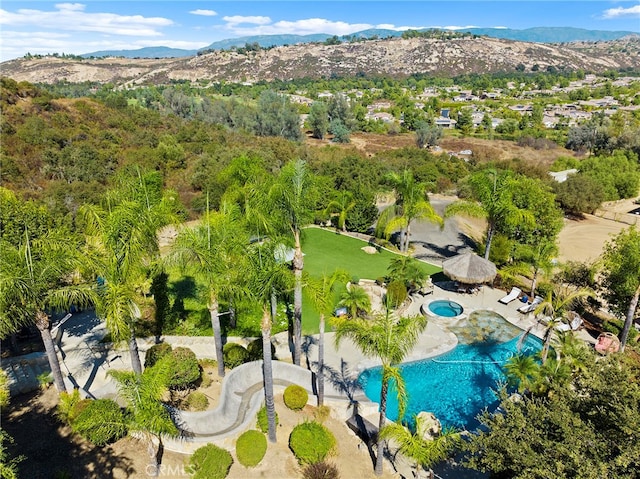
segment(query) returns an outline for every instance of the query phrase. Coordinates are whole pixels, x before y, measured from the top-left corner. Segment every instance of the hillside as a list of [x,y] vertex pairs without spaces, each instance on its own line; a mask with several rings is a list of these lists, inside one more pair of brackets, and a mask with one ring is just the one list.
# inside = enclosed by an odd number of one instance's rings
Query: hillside
[[484,37],[469,37],[444,40],[428,38],[395,38],[332,45],[316,44],[300,44],[244,53],[232,51],[217,51],[193,57],[158,59],[136,59],[110,58],[86,60],[52,57],[12,60],[1,64],[4,75],[19,81],[53,83],[62,80],[73,82],[93,81],[102,83],[111,82],[118,85],[159,84],[180,80],[201,81],[234,81],[285,80],[307,77],[324,78],[355,75],[404,77],[414,74],[432,74],[442,76],[515,70],[518,65],[524,65],[527,71],[536,63],[540,68],[579,69],[596,72],[611,69],[640,67],[640,39],[630,37],[590,48],[582,44],[579,50],[569,45],[553,45],[522,42]]

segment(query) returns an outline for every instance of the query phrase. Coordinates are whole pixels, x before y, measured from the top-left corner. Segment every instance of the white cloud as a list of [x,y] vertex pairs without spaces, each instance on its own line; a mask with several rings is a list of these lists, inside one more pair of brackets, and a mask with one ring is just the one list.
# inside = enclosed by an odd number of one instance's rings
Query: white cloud
[[264,16],[246,16],[237,15],[233,16],[226,16],[222,19],[227,22],[232,27],[239,24],[246,24],[265,25],[271,23],[271,18]]
[[214,16],[218,15],[216,11],[211,10],[201,9],[197,9],[189,12],[190,14],[204,16]]
[[608,9],[603,12],[603,18],[608,19],[621,18],[623,17],[640,18],[640,5],[636,5],[628,8],[620,7]]
[[[274,23],[267,17],[243,17],[235,16],[222,18],[227,22],[226,29],[230,31],[235,35],[243,36],[260,35],[289,34],[305,35],[317,33],[323,33],[337,35],[344,35],[367,29],[374,27],[369,24],[355,24],[318,18],[312,18],[293,21],[278,21]],[[243,23],[252,23],[257,26],[239,26]],[[253,21],[246,20],[251,18]]]
[[19,9],[14,13],[0,9],[0,24],[17,27],[24,26],[34,26],[40,28],[50,28],[60,30],[82,32],[97,32],[116,35],[153,37],[162,35],[158,28],[173,25],[173,20],[161,17],[146,17],[139,15],[121,15],[109,13],[85,13],[85,5],[76,3],[62,3],[55,6],[57,10],[49,11],[30,9]]
[[374,27],[380,29],[382,29],[398,31],[415,30],[420,30],[428,27],[416,26],[396,26],[392,24],[379,24]]

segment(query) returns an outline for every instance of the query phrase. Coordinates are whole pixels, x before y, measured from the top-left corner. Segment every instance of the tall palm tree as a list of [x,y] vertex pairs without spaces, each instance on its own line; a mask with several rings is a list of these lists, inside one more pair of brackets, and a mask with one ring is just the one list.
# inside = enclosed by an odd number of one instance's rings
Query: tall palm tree
[[446,207],[444,217],[447,218],[458,215],[463,215],[487,219],[486,243],[484,255],[484,259],[489,259],[492,240],[500,224],[517,224],[522,222],[531,223],[535,221],[531,212],[517,207],[512,200],[515,184],[514,180],[510,173],[492,169],[488,169],[473,175],[470,179],[470,185],[476,201],[459,200],[452,203]]
[[395,204],[385,210],[378,221],[380,226],[384,228],[384,233],[387,238],[395,231],[400,229],[400,249],[403,253],[408,251],[410,238],[410,227],[412,222],[417,219],[422,219],[433,223],[442,225],[443,221],[430,204],[427,194],[427,187],[425,183],[417,182],[411,170],[406,169],[401,174],[391,173],[385,178],[394,187],[396,199]]
[[[365,357],[379,359],[382,364],[382,381],[380,401],[379,431],[385,426],[386,417],[387,397],[390,380],[394,380],[398,391],[399,407],[399,416],[403,416],[406,396],[405,384],[398,366],[417,343],[419,335],[426,327],[427,321],[426,316],[394,318],[388,308],[386,312],[372,319],[357,319],[336,318],[334,322],[336,348],[345,337],[351,340],[362,352]],[[384,445],[382,440],[378,441],[375,471],[376,475],[381,475],[383,471],[383,457]]]
[[590,290],[585,288],[577,288],[566,286],[557,286],[552,290],[550,290],[543,302],[536,308],[534,312],[536,316],[540,314],[546,316],[548,320],[543,338],[544,342],[541,356],[543,364],[546,362],[551,340],[556,327],[561,323],[565,322],[569,322],[567,315],[571,308],[579,304],[584,302],[587,297],[593,297],[594,293]]
[[339,301],[339,305],[346,307],[351,318],[356,318],[361,313],[368,314],[371,309],[371,299],[365,290],[360,286],[351,284],[341,296]]
[[[129,371],[119,371],[113,370],[108,372],[116,382],[120,397],[126,401],[127,419],[127,428],[130,434],[141,439],[146,443],[150,461],[146,472],[156,478],[159,474],[159,456],[162,449],[162,435],[176,436],[179,432],[168,411],[161,402],[162,397],[166,394],[168,382],[171,375],[170,358],[164,358],[152,367],[147,369],[141,374]],[[158,442],[157,448],[154,439]]]
[[314,179],[303,160],[298,160],[289,163],[283,167],[275,183],[270,189],[268,198],[272,213],[271,218],[277,232],[283,233],[287,232],[293,240],[294,254],[292,263],[295,279],[294,295],[293,340],[294,349],[293,360],[294,364],[300,365],[302,346],[302,287],[303,255],[301,243],[302,229],[313,221],[313,214],[315,206],[315,198]]
[[415,478],[426,477],[419,472],[423,468],[429,469],[439,462],[445,460],[461,443],[460,433],[452,429],[445,429],[430,439],[428,429],[430,425],[426,417],[418,416],[415,419],[415,432],[411,431],[406,427],[398,423],[391,423],[385,426],[380,432],[380,438],[394,441],[398,446],[398,451],[408,458],[413,460],[416,471]]
[[530,296],[534,299],[539,279],[541,274],[548,276],[552,272],[555,265],[553,259],[558,251],[557,246],[554,242],[546,240],[541,240],[536,245],[518,244],[516,247],[516,255],[518,259],[516,263],[507,266],[501,270],[501,274],[509,276],[523,275],[531,278],[531,283]]
[[273,386],[273,382],[271,346],[271,331],[273,322],[276,318],[278,292],[289,290],[292,286],[292,276],[288,267],[282,262],[278,260],[277,250],[279,243],[273,240],[256,243],[250,250],[251,270],[251,281],[250,294],[257,299],[262,306],[263,312],[261,324],[261,330],[263,350],[263,371],[265,402],[268,426],[268,437],[270,442],[276,443],[276,419]]
[[163,227],[175,221],[175,195],[171,192],[151,192],[147,190],[151,177],[141,177],[138,184],[141,190],[132,190],[131,185],[125,183],[121,188],[108,193],[104,207],[93,205],[84,205],[79,212],[84,223],[87,245],[86,253],[100,284],[96,310],[99,317],[103,318],[114,340],[119,341],[128,341],[133,371],[140,375],[142,368],[135,333],[135,325],[140,316],[141,295],[140,290],[147,284],[150,270],[159,257],[159,249],[157,232]]
[[66,311],[73,305],[87,307],[95,301],[96,297],[93,286],[83,282],[77,272],[82,265],[81,259],[78,253],[81,248],[79,243],[71,236],[60,231],[52,231],[46,235],[32,242],[27,231],[23,243],[18,247],[4,241],[0,241],[0,250],[2,258],[0,262],[0,337],[4,337],[17,331],[24,325],[35,324],[40,332],[55,385],[59,392],[65,392],[66,388],[51,333],[51,324],[48,313],[52,310]]
[[307,278],[305,287],[305,291],[315,308],[319,313],[319,331],[318,354],[317,376],[318,406],[324,405],[324,340],[325,320],[326,316],[333,316],[334,302],[334,294],[335,286],[340,282],[347,282],[349,279],[349,274],[343,270],[336,270],[330,275],[324,274],[319,278]]
[[165,259],[168,263],[179,265],[184,271],[192,273],[203,287],[203,292],[206,297],[215,343],[219,377],[224,377],[225,373],[223,357],[223,346],[219,307],[221,299],[234,297],[247,290],[246,283],[247,259],[246,255],[249,239],[241,223],[232,211],[207,212],[196,227],[184,226],[180,229],[170,250]]

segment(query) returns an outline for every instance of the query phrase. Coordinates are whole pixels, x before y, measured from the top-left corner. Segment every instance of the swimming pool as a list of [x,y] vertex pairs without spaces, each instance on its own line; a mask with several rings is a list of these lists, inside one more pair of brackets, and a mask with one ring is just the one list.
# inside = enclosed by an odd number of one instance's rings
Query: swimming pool
[[[475,311],[469,315],[469,319],[462,324],[458,322],[453,330],[461,341],[452,351],[436,357],[404,364],[399,367],[405,380],[408,396],[408,402],[404,420],[408,422],[421,411],[433,412],[445,427],[454,427],[474,430],[479,424],[475,417],[485,408],[494,409],[498,402],[494,392],[500,382],[506,381],[501,367],[517,350],[523,331],[508,323],[500,314],[489,311]],[[358,379],[367,397],[374,401],[379,401],[381,382],[381,367],[366,369]],[[392,384],[388,394],[387,417],[393,420],[398,420],[398,407],[395,388]],[[533,354],[541,349],[541,340],[529,335],[521,346],[521,351],[526,354]]]
[[429,311],[436,315],[444,317],[455,317],[461,315],[463,311],[463,307],[455,301],[449,300],[436,300],[429,303],[428,306]]

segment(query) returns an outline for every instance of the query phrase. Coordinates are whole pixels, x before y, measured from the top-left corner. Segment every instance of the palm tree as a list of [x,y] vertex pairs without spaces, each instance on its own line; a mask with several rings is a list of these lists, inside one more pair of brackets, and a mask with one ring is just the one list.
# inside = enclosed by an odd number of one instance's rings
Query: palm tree
[[519,393],[523,393],[532,390],[532,386],[536,381],[540,371],[540,367],[532,355],[517,354],[508,360],[504,367],[507,378],[507,383],[509,386],[516,387]]
[[324,274],[319,278],[307,278],[306,283],[305,291],[315,308],[319,313],[319,331],[318,354],[317,377],[318,405],[322,406],[324,402],[324,341],[325,319],[326,315],[332,315],[334,304],[334,290],[337,283],[348,281],[349,277],[348,273],[343,270],[336,270],[330,275]]
[[[406,394],[404,382],[398,366],[417,343],[419,335],[426,327],[427,321],[425,316],[394,318],[387,309],[385,313],[371,319],[356,319],[334,318],[336,348],[344,338],[348,338],[361,350],[365,357],[379,359],[382,364],[382,381],[380,401],[379,431],[385,426],[386,416],[387,397],[390,381],[394,379],[398,394],[399,416],[403,416]],[[383,471],[383,454],[384,446],[383,441],[378,441],[375,471],[376,475],[381,475]]]
[[419,470],[425,467],[429,469],[439,462],[445,460],[461,443],[460,433],[452,429],[446,429],[431,438],[428,420],[425,416],[416,416],[415,421],[415,431],[411,432],[408,428],[398,423],[391,423],[385,426],[380,432],[379,438],[394,441],[398,446],[398,451],[408,458],[413,460],[416,471],[415,478],[424,477]]
[[346,291],[341,294],[339,305],[346,307],[351,318],[356,318],[361,313],[368,314],[371,309],[371,299],[365,290],[361,286],[350,284]]
[[175,195],[171,192],[149,192],[147,188],[150,177],[140,177],[138,185],[143,195],[126,183],[119,189],[108,192],[105,207],[86,205],[81,208],[80,213],[84,223],[88,246],[86,253],[100,284],[96,310],[99,317],[104,318],[106,325],[115,341],[127,340],[133,369],[139,375],[142,370],[135,333],[135,325],[140,316],[141,295],[139,290],[147,288],[150,269],[160,256],[157,233],[160,228],[175,221]]
[[[282,262],[278,261],[276,249],[280,243],[272,241],[264,241],[255,245],[251,250],[251,283],[250,294],[258,300],[262,306],[263,312],[261,328],[263,351],[263,371],[265,402],[268,426],[268,437],[270,442],[276,443],[276,419],[273,388],[272,358],[271,353],[271,331],[273,322],[276,318],[278,292],[287,290],[292,287],[291,273],[288,267]],[[271,310],[268,308],[271,302]]]
[[401,174],[391,173],[386,177],[389,183],[394,187],[396,198],[395,205],[386,209],[381,216],[378,222],[381,228],[384,228],[384,234],[388,238],[392,232],[400,229],[400,251],[407,252],[409,247],[411,223],[417,219],[422,219],[433,223],[442,225],[443,220],[435,211],[429,202],[426,183],[416,182],[411,170],[406,169]]
[[96,300],[95,290],[91,285],[81,282],[81,276],[76,273],[82,265],[78,252],[82,249],[72,236],[61,231],[54,231],[32,242],[28,234],[25,230],[24,243],[17,247],[4,241],[0,242],[1,259],[0,264],[0,337],[4,337],[17,331],[26,324],[35,324],[40,332],[55,385],[59,392],[65,392],[66,388],[51,334],[51,324],[48,313],[51,309],[61,311],[68,310],[72,305],[87,307]]
[[420,263],[415,257],[404,255],[391,260],[388,269],[389,282],[396,280],[398,280],[404,283],[410,293],[415,291],[420,288],[428,276],[425,270],[421,267]]
[[540,314],[546,316],[548,320],[543,338],[544,342],[543,348],[541,354],[542,364],[546,362],[549,349],[554,330],[561,322],[568,322],[567,314],[574,306],[583,302],[588,297],[593,297],[593,292],[585,288],[577,288],[566,286],[558,286],[550,290],[543,302],[536,308],[534,312],[536,316]]
[[246,254],[249,238],[238,219],[230,211],[209,213],[208,211],[196,227],[185,226],[181,228],[165,260],[169,263],[178,264],[185,271],[192,273],[203,286],[215,341],[218,375],[223,378],[225,374],[223,356],[223,347],[219,308],[220,299],[234,297],[247,290],[245,274],[247,270],[247,259]]
[[[168,382],[171,375],[170,357],[162,359],[152,367],[148,368],[141,374],[129,371],[119,371],[113,370],[108,372],[116,382],[120,396],[126,401],[127,419],[127,427],[129,434],[141,439],[146,443],[150,461],[147,468],[148,474],[157,477],[159,472],[159,455],[162,449],[162,435],[176,436],[178,431],[168,411],[161,402],[162,397],[166,394]],[[158,441],[158,447],[154,444],[154,439]]]
[[530,297],[534,299],[540,274],[547,276],[552,272],[555,265],[553,259],[558,251],[557,246],[554,242],[546,240],[541,240],[536,245],[518,244],[516,247],[516,255],[518,259],[516,263],[507,266],[500,271],[503,277],[513,277],[520,275],[531,277],[531,282]]
[[447,218],[458,215],[465,215],[480,218],[486,218],[487,222],[486,244],[484,258],[489,259],[492,240],[497,229],[502,224],[532,223],[535,221],[531,212],[517,207],[512,200],[515,183],[510,173],[500,171],[493,169],[488,169],[471,176],[470,185],[477,202],[464,200],[456,201],[446,207],[444,217]]
[[350,211],[355,207],[356,203],[353,197],[353,193],[349,191],[342,191],[337,193],[336,199],[330,201],[325,210],[327,214],[337,214],[337,227],[346,233],[346,218]]
[[300,366],[302,343],[302,287],[303,255],[301,243],[302,228],[309,224],[313,221],[314,197],[313,178],[303,160],[297,160],[289,163],[282,169],[279,176],[269,192],[269,201],[272,213],[271,218],[277,232],[290,234],[293,240],[294,254],[292,264],[295,278],[294,297],[293,340],[294,348],[293,363]]

